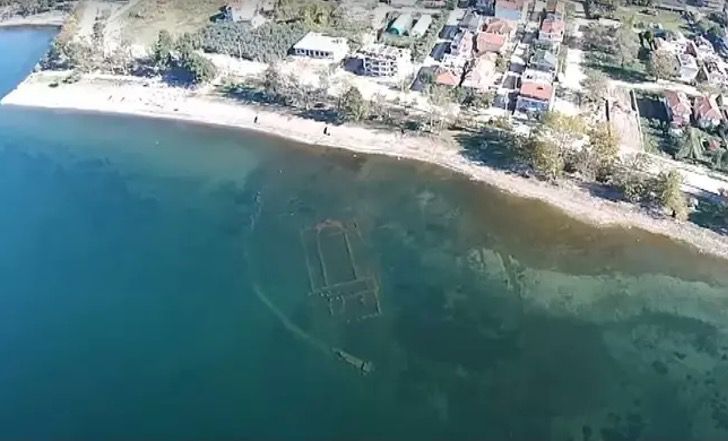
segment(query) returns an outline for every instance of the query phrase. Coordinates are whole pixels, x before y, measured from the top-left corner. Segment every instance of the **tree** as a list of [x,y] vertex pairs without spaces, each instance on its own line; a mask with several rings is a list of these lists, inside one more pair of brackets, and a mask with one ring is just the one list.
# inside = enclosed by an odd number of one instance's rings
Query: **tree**
[[724,28],[714,23],[707,31],[707,33],[712,39],[717,40],[723,38],[726,34]]
[[567,156],[576,151],[579,143],[583,141],[586,130],[586,126],[581,118],[556,112],[547,112],[543,117],[542,122],[532,133],[531,137],[527,143],[527,149],[531,164],[538,172],[550,179],[555,179],[561,175],[565,167]]
[[174,41],[170,33],[166,29],[159,32],[157,40],[154,45],[153,50],[152,58],[155,66],[161,69],[165,69],[171,65],[173,61],[172,58],[174,47]]
[[194,52],[183,54],[180,63],[180,67],[186,70],[190,74],[192,82],[196,84],[206,83],[214,79],[217,75],[217,70],[214,64],[209,60],[203,56]]
[[638,46],[634,30],[633,32],[635,18],[633,14],[631,14],[622,21],[622,26],[617,31],[616,40],[617,52],[620,62],[620,66],[624,69],[626,66],[634,63],[638,54]]
[[609,90],[609,85],[607,76],[600,71],[590,70],[587,74],[583,82],[583,86],[587,94],[586,95],[589,102],[600,102],[607,97]]
[[697,130],[693,127],[687,127],[679,141],[680,148],[676,154],[676,158],[680,159],[701,160],[703,159],[704,152],[704,148],[703,146]]
[[619,158],[619,147],[617,138],[613,133],[607,124],[599,124],[588,131],[589,140],[588,145],[583,148],[579,156],[580,159],[578,167],[582,173],[588,176],[593,177],[600,181],[605,181],[613,173],[615,164]]
[[676,56],[668,51],[659,50],[651,52],[647,65],[647,73],[657,79],[668,79],[673,77],[676,75],[678,66]]
[[657,179],[655,191],[657,195],[658,200],[663,207],[671,211],[674,218],[681,220],[686,220],[689,213],[687,201],[681,189],[683,181],[683,177],[677,170],[671,170],[668,172],[661,172]]
[[728,165],[728,149],[724,148],[719,148],[713,156],[712,167],[716,170],[725,170]]
[[553,140],[562,152],[568,149],[572,149],[579,141],[583,139],[586,132],[586,126],[583,120],[577,116],[570,116],[557,112],[548,112],[543,115],[542,124],[537,128],[537,132]]
[[434,125],[435,119],[438,119],[440,130],[444,119],[443,108],[449,104],[450,90],[443,86],[431,85],[428,89],[427,98],[428,98],[430,122],[430,130],[434,130]]
[[339,110],[343,112],[345,118],[355,122],[363,120],[368,115],[368,102],[364,100],[362,95],[358,88],[352,85],[345,91],[340,100]]
[[539,173],[548,179],[554,180],[562,175],[565,164],[562,152],[557,144],[552,141],[539,136],[533,136],[526,142],[526,150],[532,167]]
[[263,88],[269,96],[277,100],[283,96],[285,87],[284,86],[284,80],[280,71],[280,67],[275,64],[270,64],[266,69],[263,76]]

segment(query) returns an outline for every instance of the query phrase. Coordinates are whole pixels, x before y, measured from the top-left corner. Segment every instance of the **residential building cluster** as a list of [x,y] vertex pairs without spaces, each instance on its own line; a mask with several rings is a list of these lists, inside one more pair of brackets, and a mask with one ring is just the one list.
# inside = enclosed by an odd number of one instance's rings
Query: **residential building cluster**
[[521,112],[527,115],[538,115],[552,108],[556,88],[555,83],[559,66],[559,59],[558,55],[565,36],[564,5],[561,0],[548,0],[543,6],[540,16],[540,21],[537,36],[527,50],[528,56],[526,62],[525,70],[520,74],[516,105],[516,111]]
[[656,40],[658,49],[675,55],[677,69],[676,76],[679,80],[688,83],[701,83],[719,87],[728,87],[728,63],[716,52],[712,43],[702,36],[696,36],[690,39],[686,38],[679,32],[670,37],[662,36]]
[[683,92],[672,90],[665,90],[662,99],[671,128],[673,132],[680,133],[687,127],[693,126],[706,130],[714,129],[722,123],[728,116],[728,97],[721,95],[702,95],[690,98]]

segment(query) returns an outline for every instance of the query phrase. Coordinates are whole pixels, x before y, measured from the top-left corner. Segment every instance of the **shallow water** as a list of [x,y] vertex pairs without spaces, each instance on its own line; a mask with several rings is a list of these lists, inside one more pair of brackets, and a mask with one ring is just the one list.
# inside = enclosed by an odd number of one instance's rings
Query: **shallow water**
[[[728,334],[728,275],[726,263],[665,239],[633,230],[594,229],[540,203],[511,197],[443,170],[415,163],[322,150],[243,132],[163,121],[5,108],[0,109],[0,281],[0,439],[553,439],[677,439],[722,439],[728,437]],[[333,352],[339,348],[375,367],[367,376]],[[365,285],[356,291],[367,296],[340,301],[354,278]],[[370,306],[375,292],[379,309]],[[9,38],[0,30],[0,45]]]

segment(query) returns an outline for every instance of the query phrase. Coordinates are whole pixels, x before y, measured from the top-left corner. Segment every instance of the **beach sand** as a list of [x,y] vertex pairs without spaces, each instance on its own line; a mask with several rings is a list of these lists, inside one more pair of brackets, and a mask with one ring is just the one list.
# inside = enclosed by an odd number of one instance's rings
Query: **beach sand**
[[67,14],[62,12],[55,11],[23,17],[25,16],[15,16],[0,20],[0,27],[32,26],[38,26],[61,27],[67,18]]
[[215,96],[205,89],[193,90],[168,86],[159,80],[107,75],[87,75],[77,83],[52,87],[48,85],[66,77],[69,73],[57,72],[33,73],[0,103],[8,105],[104,112],[191,121],[260,131],[308,144],[349,150],[357,153],[378,154],[427,162],[441,166],[494,186],[513,195],[540,200],[557,207],[579,220],[598,226],[611,226],[634,227],[689,243],[703,252],[728,258],[728,238],[693,224],[653,216],[636,206],[625,202],[613,202],[593,196],[572,183],[553,184],[512,174],[473,162],[462,155],[462,148],[446,136],[434,137],[403,135],[395,131],[374,129],[351,125],[329,126],[329,136],[323,134],[325,123],[298,117],[262,107],[242,104],[231,99]]

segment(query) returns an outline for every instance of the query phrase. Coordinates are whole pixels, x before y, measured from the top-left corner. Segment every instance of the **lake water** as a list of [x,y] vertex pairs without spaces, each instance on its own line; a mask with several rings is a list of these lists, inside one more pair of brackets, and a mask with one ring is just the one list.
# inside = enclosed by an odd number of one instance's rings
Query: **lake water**
[[[0,111],[0,423],[0,439],[276,439],[428,439],[679,440],[728,438],[728,276],[726,262],[699,254],[690,248],[640,231],[590,228],[538,202],[513,198],[449,172],[421,164],[329,151],[238,131],[171,122],[3,107]],[[36,30],[0,30],[0,90],[7,91],[33,66],[51,34]]]

